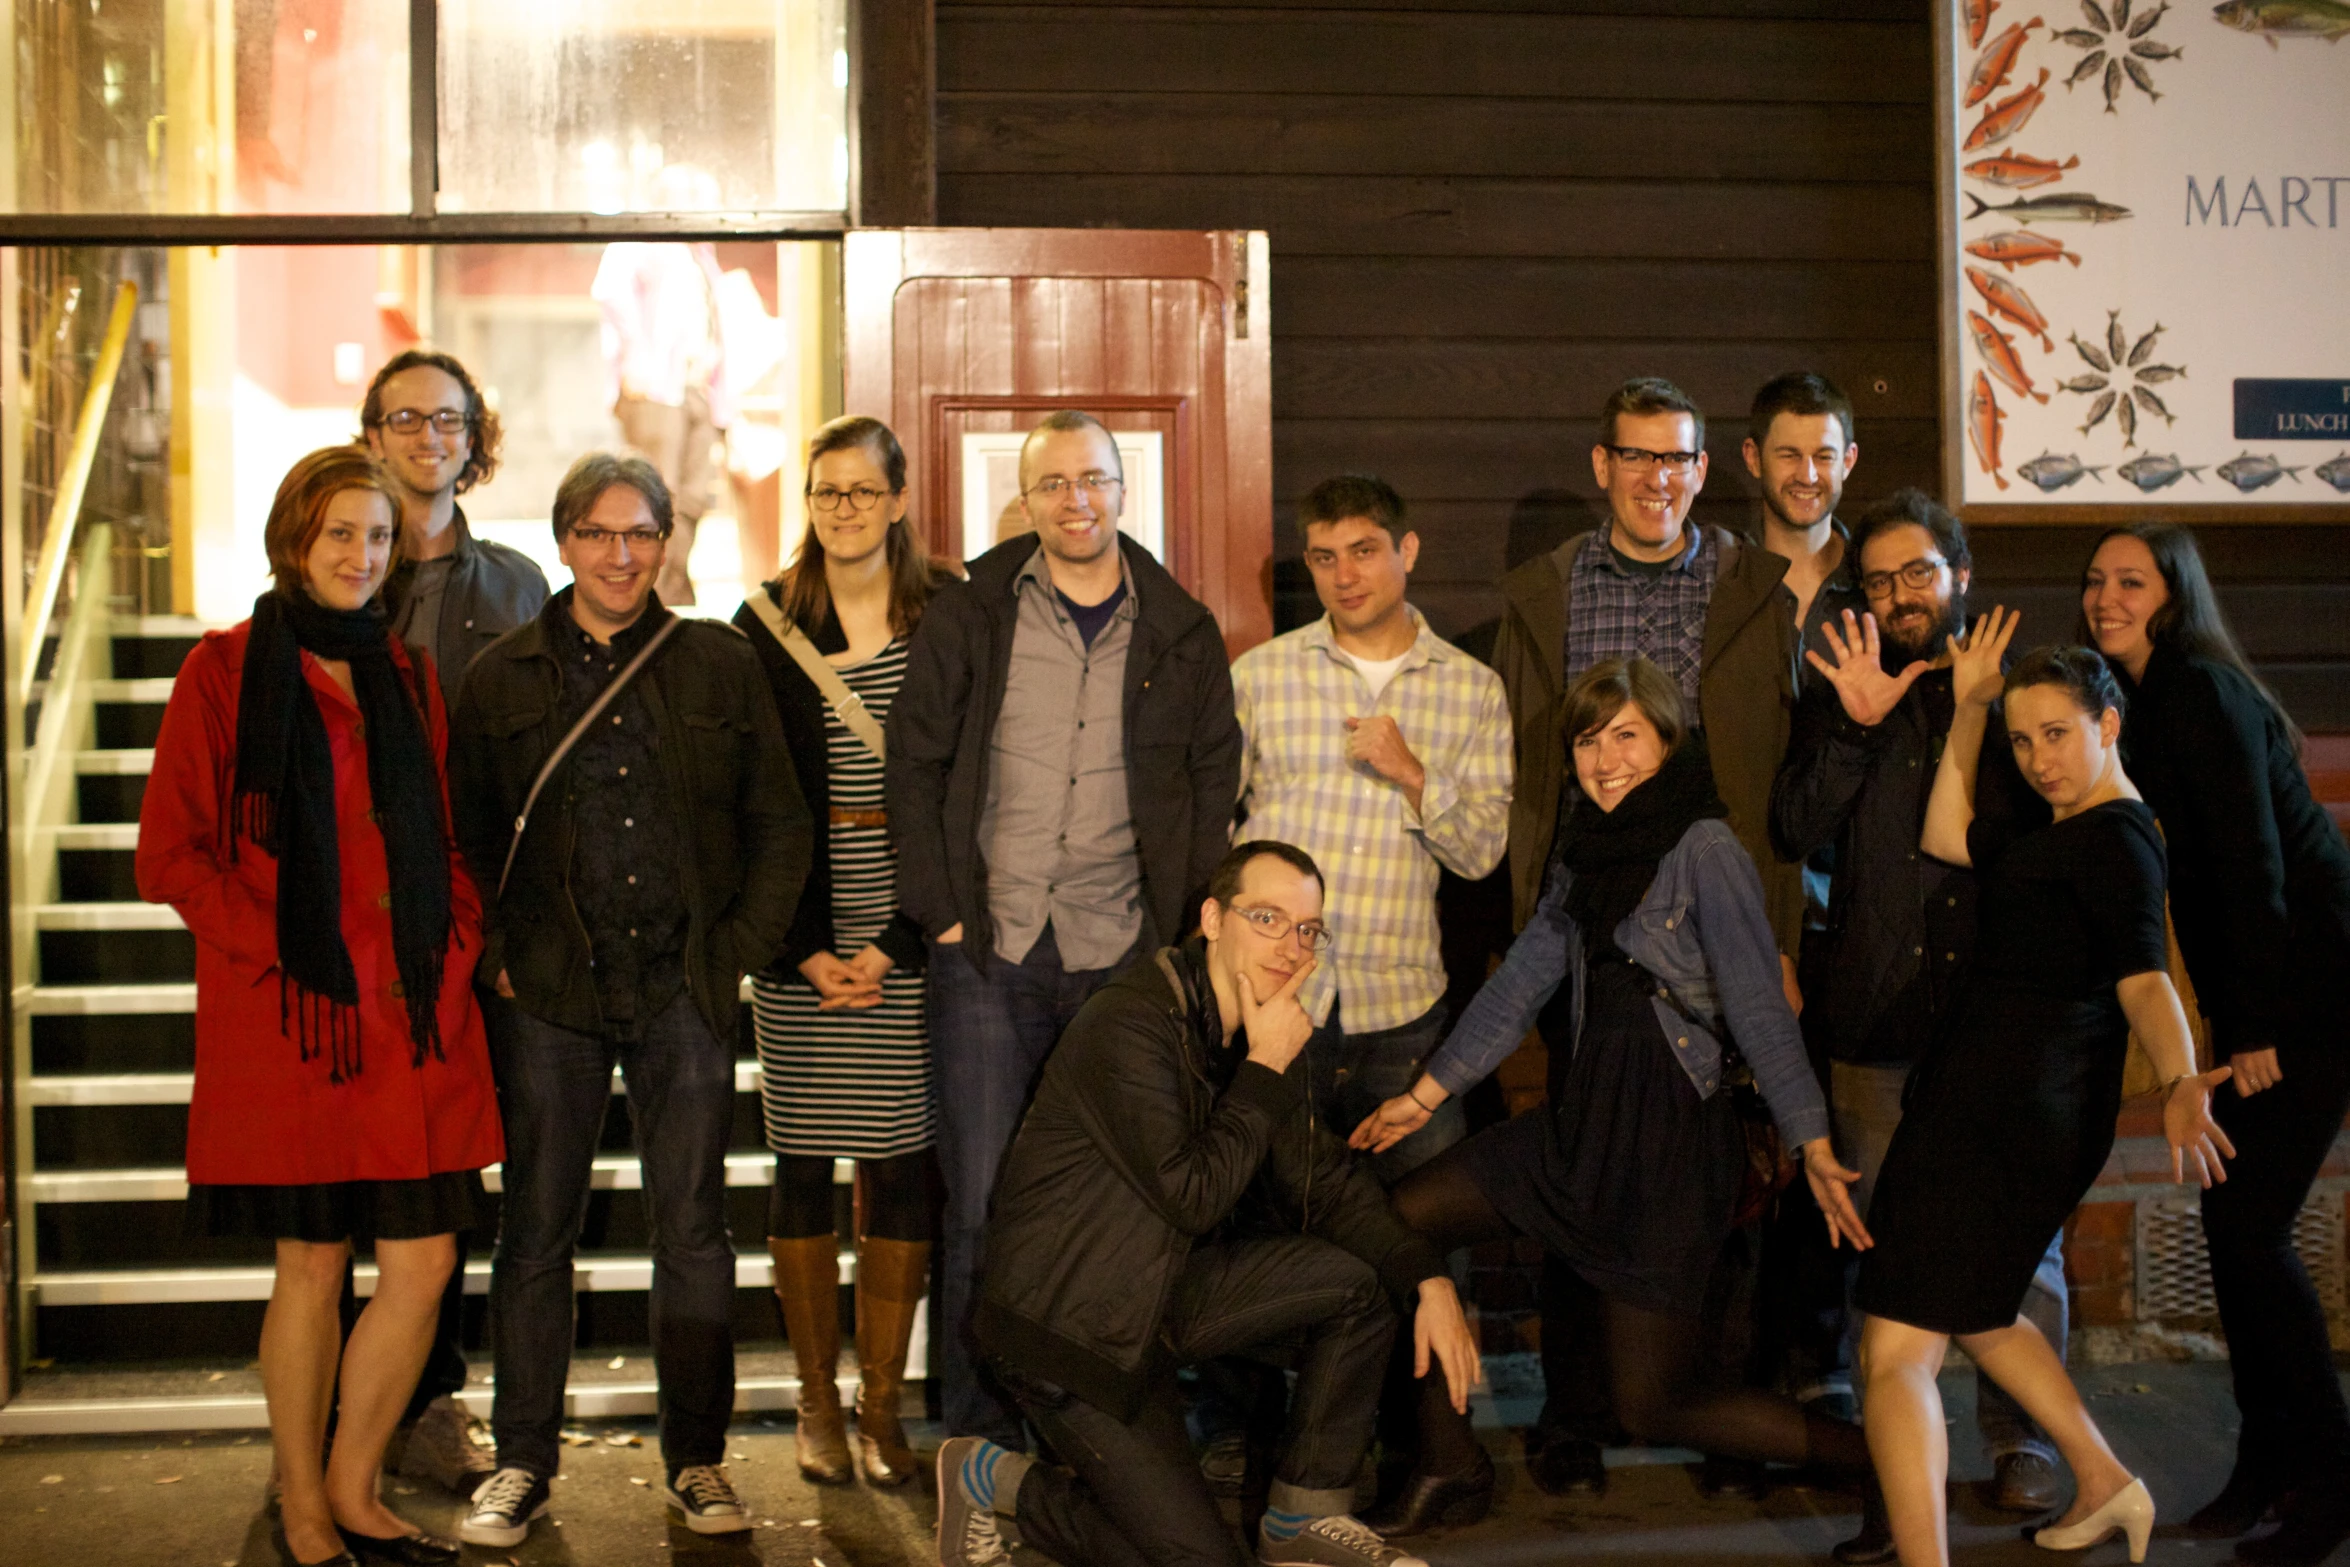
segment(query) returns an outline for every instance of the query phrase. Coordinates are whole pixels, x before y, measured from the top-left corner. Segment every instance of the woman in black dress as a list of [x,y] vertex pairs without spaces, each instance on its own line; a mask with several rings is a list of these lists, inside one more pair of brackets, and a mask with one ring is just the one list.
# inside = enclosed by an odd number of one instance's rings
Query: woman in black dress
[[[2083,647],[2040,648],[2001,680],[1999,669],[2016,620],[1996,609],[1951,648],[1957,709],[1930,798],[1921,848],[1941,860],[1978,869],[1980,932],[1971,982],[1942,1037],[1917,1068],[1870,1207],[1877,1245],[1863,1260],[1854,1303],[1866,1314],[1860,1342],[1866,1427],[1900,1559],[1911,1567],[1946,1563],[1947,1440],[1936,1376],[1952,1337],[2050,1434],[2077,1479],[2072,1509],[2034,1537],[2046,1549],[2081,1550],[2120,1530],[2140,1561],[2155,1513],[2150,1496],[2107,1447],[2052,1346],[2018,1309],[2048,1244],[2100,1171],[2112,1146],[2129,1032],[2136,1030],[2166,1082],[2165,1126],[2177,1173],[2190,1168],[2205,1185],[2224,1178],[2218,1156],[2232,1150],[2208,1111],[2225,1069],[2197,1076],[2186,1021],[2166,969],[2162,843],[2118,756],[2122,700],[2102,659]],[[2015,765],[2053,814],[2043,826],[1975,816],[1975,770],[2003,683],[2005,732]]]
[[[1567,693],[1564,708],[1575,781],[1538,911],[1410,1091],[1383,1104],[1353,1132],[1353,1146],[1378,1152],[1418,1130],[1446,1097],[1466,1091],[1509,1055],[1562,984],[1575,1003],[1574,1050],[1555,1101],[1457,1145],[1400,1181],[1391,1196],[1399,1216],[1443,1250],[1525,1234],[1567,1263],[1601,1295],[1616,1414],[1639,1437],[1726,1455],[1865,1472],[1868,1451],[1859,1431],[1756,1388],[1707,1388],[1700,1372],[1706,1282],[1731,1225],[1748,1157],[1729,1082],[1732,1036],[1790,1150],[1796,1150],[1833,1235],[1868,1244],[1846,1188],[1859,1177],[1834,1159],[1822,1095],[1786,1001],[1756,867],[1728,828],[1701,736],[1688,730],[1677,688],[1654,664],[1639,659],[1598,664]],[[1495,1477],[1466,1416],[1423,1358],[1419,1466],[1394,1506],[1366,1522],[1391,1535],[1476,1519],[1487,1506]]]
[[2234,1068],[2233,1091],[2220,1095],[2216,1118],[2243,1147],[2227,1185],[2204,1196],[2202,1217],[2241,1419],[2235,1468],[2224,1491],[2190,1521],[2195,1533],[2228,1539],[2246,1533],[2283,1497],[2284,1529],[2243,1549],[2259,1562],[2320,1562],[2350,1533],[2350,1419],[2333,1366],[2324,1313],[2292,1241],[2293,1224],[2350,1108],[2350,1047],[2341,1022],[2350,1012],[2350,849],[2310,790],[2293,724],[2250,670],[2221,614],[2192,535],[2182,528],[2143,524],[2105,534],[2083,575],[2083,629],[2120,672],[2129,698],[2121,754],[2164,830],[2171,872],[2171,908],[2182,952],[2217,1049]]

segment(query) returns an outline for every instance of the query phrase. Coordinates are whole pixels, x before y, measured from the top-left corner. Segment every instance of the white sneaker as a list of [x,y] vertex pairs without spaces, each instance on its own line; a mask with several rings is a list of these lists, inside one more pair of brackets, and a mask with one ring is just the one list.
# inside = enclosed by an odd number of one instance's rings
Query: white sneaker
[[961,1471],[966,1461],[989,1445],[979,1438],[957,1437],[943,1442],[937,1456],[938,1533],[937,1539],[939,1567],[994,1567],[1012,1562],[993,1510],[979,1505],[961,1482]]
[[686,1528],[698,1534],[724,1534],[752,1529],[753,1523],[720,1465],[691,1465],[680,1470],[663,1486],[666,1503],[681,1514]]
[[1351,1515],[1339,1514],[1316,1518],[1291,1538],[1277,1541],[1260,1536],[1259,1561],[1271,1567],[1295,1567],[1301,1563],[1315,1567],[1428,1567],[1428,1563],[1389,1544],[1382,1536]]
[[530,1524],[549,1510],[550,1481],[521,1468],[511,1466],[498,1469],[473,1492],[472,1505],[459,1527],[460,1540],[473,1545],[506,1547],[520,1544],[528,1533]]

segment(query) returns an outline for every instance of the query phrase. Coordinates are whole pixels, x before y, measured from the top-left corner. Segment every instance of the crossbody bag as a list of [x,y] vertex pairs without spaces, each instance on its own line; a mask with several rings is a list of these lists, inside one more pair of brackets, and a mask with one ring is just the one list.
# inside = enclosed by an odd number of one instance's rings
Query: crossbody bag
[[858,694],[852,690],[798,626],[786,618],[769,593],[762,588],[749,593],[747,601],[774,638],[814,684],[841,723],[879,760],[886,761],[884,733]]

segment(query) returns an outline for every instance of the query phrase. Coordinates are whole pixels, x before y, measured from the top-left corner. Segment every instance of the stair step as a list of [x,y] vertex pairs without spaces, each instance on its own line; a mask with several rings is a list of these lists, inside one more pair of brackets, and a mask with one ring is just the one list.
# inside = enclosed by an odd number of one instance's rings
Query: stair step
[[25,1009],[30,1015],[59,1014],[110,1015],[194,1012],[196,987],[193,981],[150,984],[106,984],[33,987],[26,998]]
[[[187,1197],[187,1181],[182,1167],[162,1167],[146,1169],[36,1171],[28,1178],[28,1188],[36,1204],[181,1201]],[[633,1155],[605,1155],[594,1160],[589,1185],[595,1190],[642,1190],[641,1162]],[[763,1187],[772,1184],[773,1156],[765,1152],[735,1151],[726,1156],[726,1184],[731,1187]],[[487,1190],[502,1193],[502,1168],[494,1164],[482,1172]],[[848,1184],[853,1177],[853,1160],[835,1160],[835,1184]]]
[[[115,1074],[59,1074],[26,1078],[24,1102],[31,1106],[93,1106],[183,1104],[191,1102],[192,1074],[187,1072]],[[734,1064],[735,1093],[756,1093],[761,1083],[759,1062],[738,1058]],[[624,1093],[623,1075],[615,1068],[610,1089],[615,1094]]]
[[153,748],[133,749],[95,749],[77,752],[75,764],[76,774],[84,776],[131,776],[151,774],[155,754]]
[[229,629],[233,622],[207,621],[194,616],[174,615],[116,615],[109,620],[108,635],[113,638],[138,638],[161,639],[197,638],[211,631]]
[[[35,1272],[28,1281],[36,1304],[45,1308],[267,1300],[272,1292],[275,1269],[267,1265]],[[649,1254],[581,1254],[574,1263],[575,1292],[632,1293],[650,1290],[654,1263]],[[773,1264],[768,1252],[737,1253],[735,1288],[764,1290],[773,1286]],[[486,1256],[469,1259],[465,1271],[465,1294],[487,1295],[493,1266]],[[378,1276],[374,1263],[359,1263],[354,1270],[356,1294],[371,1297]],[[856,1270],[855,1250],[845,1248],[839,1253],[840,1283],[852,1286]]]
[[136,851],[139,830],[137,822],[108,822],[65,825],[54,830],[56,846],[61,850],[102,851]]
[[114,901],[42,904],[36,911],[36,929],[47,931],[183,930],[186,926],[177,911],[168,905]]
[[161,704],[169,701],[176,683],[175,679],[167,677],[146,677],[127,679],[103,679],[92,682],[93,700],[98,703],[122,703]]

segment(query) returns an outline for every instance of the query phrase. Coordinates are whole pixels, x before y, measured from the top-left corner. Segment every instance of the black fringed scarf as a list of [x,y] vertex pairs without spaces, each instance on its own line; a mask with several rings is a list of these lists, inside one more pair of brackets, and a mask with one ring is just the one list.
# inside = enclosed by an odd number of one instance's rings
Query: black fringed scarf
[[1574,874],[1567,893],[1567,911],[1576,921],[1587,953],[1597,955],[1615,950],[1615,931],[1636,909],[1653,882],[1659,862],[1698,820],[1728,816],[1717,791],[1702,733],[1691,732],[1652,777],[1628,791],[1612,812],[1601,809],[1570,776],[1565,789],[1572,804],[1563,813],[1555,851]]
[[355,969],[342,934],[335,781],[327,731],[300,664],[300,653],[348,662],[362,722],[374,815],[385,844],[396,964],[413,1042],[413,1066],[441,1055],[437,1010],[451,915],[448,853],[440,784],[420,707],[392,660],[386,613],[378,600],[355,612],[328,609],[306,595],[271,591],[256,600],[240,687],[231,827],[277,860],[276,925],[282,1020],[294,1014],[302,1062],[331,1048],[331,1081],[340,1085],[363,1070]]

